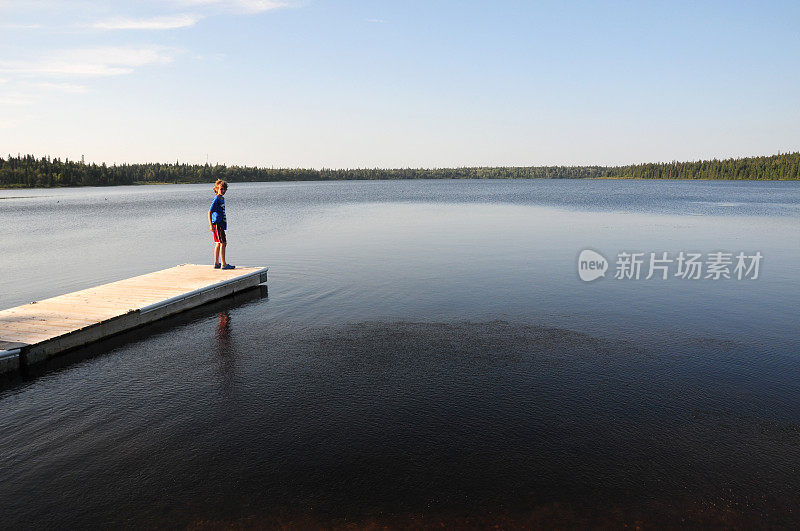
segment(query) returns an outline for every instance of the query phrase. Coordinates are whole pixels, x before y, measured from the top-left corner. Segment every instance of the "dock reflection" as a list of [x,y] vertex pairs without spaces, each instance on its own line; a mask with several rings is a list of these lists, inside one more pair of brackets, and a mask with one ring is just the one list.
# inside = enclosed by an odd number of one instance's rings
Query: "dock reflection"
[[[75,364],[106,355],[117,349],[146,339],[162,332],[195,322],[200,322],[216,313],[218,317],[215,334],[216,340],[217,358],[223,359],[232,357],[231,338],[231,319],[230,312],[251,303],[255,303],[268,298],[268,288],[265,284],[204,305],[138,328],[115,335],[89,345],[75,349],[37,364],[22,368],[20,371],[6,375],[0,375],[0,390],[12,388],[52,373],[68,369]],[[234,367],[230,366],[227,370],[232,371]]]

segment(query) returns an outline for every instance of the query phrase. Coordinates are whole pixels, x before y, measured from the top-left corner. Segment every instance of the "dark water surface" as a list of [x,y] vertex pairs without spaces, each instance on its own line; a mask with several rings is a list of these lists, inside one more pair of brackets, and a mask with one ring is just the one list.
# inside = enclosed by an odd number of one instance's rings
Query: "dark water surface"
[[[269,289],[236,296],[64,356],[0,382],[0,528],[30,527],[348,525],[611,525],[798,526],[800,520],[800,342],[797,336],[800,293],[800,186],[796,183],[601,181],[396,181],[232,184],[227,196],[231,263],[270,266]],[[183,185],[52,190],[0,191],[0,224],[4,226],[0,309],[182,263],[210,261],[211,246],[205,213],[212,198],[210,186]],[[618,252],[759,252],[764,256],[758,280],[614,280],[614,262]],[[589,247],[613,262],[605,278],[586,284],[577,275],[577,254]]]

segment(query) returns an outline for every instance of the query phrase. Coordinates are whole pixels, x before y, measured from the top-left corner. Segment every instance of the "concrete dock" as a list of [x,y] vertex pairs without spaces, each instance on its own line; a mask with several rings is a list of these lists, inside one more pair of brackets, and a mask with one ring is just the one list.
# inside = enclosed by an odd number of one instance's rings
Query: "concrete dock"
[[214,269],[211,265],[186,264],[0,311],[0,373],[14,371],[25,365],[38,363],[58,354],[105,338],[262,284],[267,281],[267,268],[237,268],[233,270]]

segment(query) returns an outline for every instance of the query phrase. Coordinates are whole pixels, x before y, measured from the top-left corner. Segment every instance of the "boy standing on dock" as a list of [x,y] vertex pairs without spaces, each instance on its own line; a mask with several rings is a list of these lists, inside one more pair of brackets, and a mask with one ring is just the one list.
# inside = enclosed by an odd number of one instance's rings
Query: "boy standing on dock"
[[208,219],[215,243],[214,254],[214,268],[219,268],[227,270],[236,269],[233,265],[226,263],[225,255],[227,242],[225,231],[227,228],[224,195],[227,191],[228,185],[226,181],[218,179],[215,184],[214,191],[216,195],[211,205],[208,215]]

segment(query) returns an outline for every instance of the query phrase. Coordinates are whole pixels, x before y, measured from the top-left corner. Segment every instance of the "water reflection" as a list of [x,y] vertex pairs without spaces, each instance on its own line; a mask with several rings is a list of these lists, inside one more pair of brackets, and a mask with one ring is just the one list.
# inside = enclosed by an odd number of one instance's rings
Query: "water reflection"
[[219,353],[222,355],[226,354],[228,350],[230,339],[230,334],[231,326],[230,322],[231,318],[228,310],[217,313],[218,321],[216,336]]
[[230,398],[233,393],[236,375],[236,355],[231,343],[231,317],[229,312],[226,310],[219,312],[216,316],[215,343],[216,349],[214,357],[216,369],[216,373],[219,379],[221,392],[224,396]]

